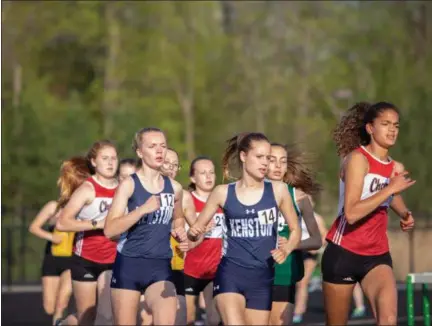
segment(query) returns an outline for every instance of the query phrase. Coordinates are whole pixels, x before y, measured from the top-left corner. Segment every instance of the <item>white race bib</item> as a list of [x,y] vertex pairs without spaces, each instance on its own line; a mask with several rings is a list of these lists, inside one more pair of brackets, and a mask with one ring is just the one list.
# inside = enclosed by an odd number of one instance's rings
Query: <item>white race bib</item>
[[259,221],[261,225],[267,225],[275,223],[277,220],[277,215],[276,208],[274,207],[272,208],[258,211],[258,215]]

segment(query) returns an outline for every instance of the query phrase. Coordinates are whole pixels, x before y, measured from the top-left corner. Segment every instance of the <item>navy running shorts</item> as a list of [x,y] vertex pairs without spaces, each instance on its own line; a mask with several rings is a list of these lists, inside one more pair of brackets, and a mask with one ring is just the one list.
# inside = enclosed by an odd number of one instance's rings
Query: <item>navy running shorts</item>
[[135,290],[143,294],[149,286],[157,282],[164,281],[168,281],[174,284],[174,279],[171,267],[171,259],[150,259],[138,257],[131,257],[125,256],[118,252],[116,258],[112,271],[111,288]]
[[238,293],[244,296],[246,301],[246,308],[250,309],[270,311],[272,306],[272,294],[274,274],[274,269],[270,268],[256,269],[258,268],[247,268],[222,259],[217,271],[214,281],[213,288],[213,295],[215,298],[218,294],[227,293]]

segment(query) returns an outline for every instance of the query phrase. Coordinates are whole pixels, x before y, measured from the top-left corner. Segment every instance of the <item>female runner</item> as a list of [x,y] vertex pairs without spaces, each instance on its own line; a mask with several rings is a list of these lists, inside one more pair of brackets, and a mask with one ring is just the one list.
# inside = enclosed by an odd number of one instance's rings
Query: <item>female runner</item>
[[[56,203],[56,209],[59,212],[55,212],[56,218],[56,222],[61,212],[62,208],[66,205],[74,191],[91,175],[87,165],[87,160],[83,157],[74,157],[63,162],[60,171],[60,176],[57,183],[60,189],[60,197]],[[68,237],[68,241],[64,241],[57,246],[51,246],[53,253],[60,251],[62,252],[59,254],[73,255],[72,241],[74,240],[74,232],[60,232],[53,226],[54,232],[54,236],[60,235],[64,238]],[[54,325],[78,325],[77,314],[75,313],[69,315],[63,319],[63,313],[54,319]],[[73,262],[72,257],[69,257],[68,261],[69,267],[69,282],[70,292],[72,292],[72,285],[70,273],[70,268]],[[69,304],[65,301],[65,308]],[[60,293],[57,299],[60,300]]]
[[71,271],[73,283],[73,291],[75,296],[78,319],[80,325],[87,325],[97,323],[107,324],[111,322],[111,307],[109,291],[109,280],[116,252],[115,243],[105,237],[102,231],[107,213],[112,201],[118,182],[116,176],[118,162],[116,148],[110,141],[100,141],[93,144],[87,155],[88,168],[92,174],[73,194],[60,215],[56,226],[59,230],[76,232],[74,253]]
[[[227,237],[224,241],[223,257],[218,267],[213,287],[217,308],[225,325],[263,325],[268,324],[272,300],[272,286],[274,275],[274,261],[280,264],[284,262],[289,254],[297,247],[301,237],[297,216],[289,193],[285,184],[281,182],[265,181],[271,152],[271,146],[266,136],[260,133],[247,133],[240,136],[236,136],[230,139],[223,160],[225,176],[229,174],[229,163],[233,161],[241,167],[241,178],[236,182],[226,185],[220,185],[215,188],[210,195],[194,226],[189,229],[188,234],[192,241],[205,232],[204,228],[210,222],[220,207],[224,212],[227,229]],[[277,249],[277,218],[279,208],[285,218],[291,231],[289,239],[285,244]]]
[[[173,273],[170,266],[172,255],[170,244],[170,233],[186,242],[182,212],[182,189],[179,183],[161,174],[160,170],[164,162],[167,149],[165,134],[159,128],[145,128],[137,132],[134,139],[134,148],[142,163],[136,173],[122,181],[114,198],[112,206],[109,212],[104,230],[106,236],[112,238],[122,234],[117,247],[118,252],[114,266],[111,282],[111,293],[115,325],[135,325],[137,321],[137,316],[141,294],[144,293],[146,304],[152,316],[153,324],[158,325],[174,325],[176,316],[177,304]],[[172,228],[171,223],[175,224],[174,229],[171,233]]]
[[[292,323],[293,313],[296,291],[296,283],[302,279],[304,275],[304,269],[302,255],[302,250],[320,249],[322,242],[318,226],[315,220],[313,209],[309,198],[306,194],[315,194],[319,192],[321,188],[319,184],[315,182],[312,173],[303,162],[299,152],[293,148],[288,149],[286,145],[273,143],[271,147],[271,154],[268,175],[268,179],[278,181],[284,181],[287,185],[299,219],[299,223],[304,224],[307,233],[301,237],[302,240],[296,250],[292,252],[284,263],[275,266],[275,278],[273,288],[273,300],[270,321],[270,325],[286,325]],[[279,215],[278,231],[279,231],[280,240],[284,240],[289,234],[288,228],[283,217]]]
[[[184,289],[184,278],[183,271],[185,250],[189,249],[189,246],[186,242],[180,243],[171,235],[170,241],[173,254],[171,262],[171,267],[173,272],[174,282],[176,289],[178,302],[178,306],[175,325],[186,325],[186,305]],[[167,151],[164,162],[161,169],[162,174],[171,178],[175,179],[181,167],[179,161],[179,155],[174,149],[168,148]],[[190,218],[193,222],[196,218],[190,194],[186,191],[183,190],[183,194],[182,205],[184,216],[187,220]],[[142,325],[150,325],[152,322],[152,317],[148,307],[145,302],[143,294],[140,299],[142,308],[141,311]]]
[[[193,325],[196,317],[196,305],[197,297],[203,291],[205,300],[206,314],[205,325],[217,325],[220,321],[213,298],[213,280],[222,255],[222,237],[224,232],[225,226],[223,211],[219,208],[217,212],[213,217],[214,228],[203,237],[203,242],[195,248],[189,250],[186,256],[184,268],[185,278],[185,286],[187,310],[187,325]],[[203,156],[199,156],[192,161],[190,167],[189,174],[191,182],[189,188],[192,192],[193,202],[197,213],[201,212],[211,192],[215,186],[216,177],[214,164],[210,158]]]
[[413,227],[414,219],[404,203],[400,193],[416,183],[409,178],[402,164],[394,161],[389,156],[389,149],[395,145],[399,130],[399,110],[391,103],[380,102],[373,105],[363,103],[355,104],[341,120],[334,133],[339,156],[344,159],[340,173],[340,186],[339,213],[326,238],[328,243],[322,258],[323,290],[327,325],[341,325],[347,323],[354,286],[359,282],[372,308],[376,321],[380,325],[397,325],[397,293],[387,235],[387,227],[388,219],[387,210],[390,205],[401,218],[401,226],[404,231]]
[[[293,321],[295,323],[301,323],[303,318],[303,314],[306,312],[308,299],[309,290],[308,290],[310,281],[315,270],[318,262],[318,258],[319,252],[323,247],[319,250],[306,250],[302,251],[303,260],[304,268],[304,276],[296,285],[296,296]],[[328,231],[325,225],[324,219],[318,214],[314,210],[313,214],[317,223],[321,237],[323,243],[325,243],[325,238]],[[302,238],[306,238],[309,237],[309,232],[303,220],[301,225],[302,231]],[[315,208],[315,204],[311,196],[309,194],[308,197],[311,203],[313,208]]]
[[119,182],[120,182],[125,179],[129,176],[136,172],[137,167],[137,163],[136,160],[130,158],[126,158],[121,160],[118,167],[118,176]]
[[[44,206],[32,222],[28,231],[42,239],[47,240],[42,268],[42,282],[43,304],[45,313],[52,317],[54,326],[58,318],[62,318],[64,312],[68,306],[69,300],[72,293],[72,285],[70,275],[70,256],[57,256],[52,253],[52,244],[59,245],[63,242],[68,241],[69,236],[74,236],[66,234],[65,238],[62,233],[54,232],[55,228],[55,223],[58,217],[60,211],[57,209],[58,205],[56,201],[50,201]],[[48,232],[42,228],[45,223],[49,223]]]

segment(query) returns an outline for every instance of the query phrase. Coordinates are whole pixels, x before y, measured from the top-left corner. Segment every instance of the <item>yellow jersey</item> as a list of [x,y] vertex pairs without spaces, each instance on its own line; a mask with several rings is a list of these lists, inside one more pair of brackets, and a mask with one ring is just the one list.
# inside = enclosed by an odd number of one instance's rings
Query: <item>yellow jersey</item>
[[184,268],[184,259],[185,253],[179,250],[178,246],[178,242],[172,237],[170,239],[171,246],[173,253],[173,258],[172,256],[171,264],[172,270],[183,270]]
[[54,244],[54,242],[51,246],[51,252],[53,256],[68,257],[72,256],[74,239],[75,233],[73,232],[67,232],[59,231],[56,229],[54,229],[53,232],[55,234],[61,235],[63,238],[62,242],[58,244]]

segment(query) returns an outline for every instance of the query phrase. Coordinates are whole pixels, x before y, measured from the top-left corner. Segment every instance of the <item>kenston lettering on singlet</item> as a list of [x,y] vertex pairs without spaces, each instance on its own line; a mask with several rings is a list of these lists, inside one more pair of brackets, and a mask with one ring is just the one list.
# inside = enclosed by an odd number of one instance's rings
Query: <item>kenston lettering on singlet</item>
[[138,224],[146,223],[147,224],[165,224],[165,225],[170,223],[174,208],[174,201],[175,197],[174,194],[164,193],[160,193],[161,204],[161,208],[149,214],[143,216],[140,220]]
[[273,225],[276,221],[277,215],[277,211],[275,207],[272,208],[258,211],[256,214],[257,216],[252,218],[234,219],[230,219],[231,232],[231,236],[236,237],[242,237],[246,238],[268,236],[273,236]]

